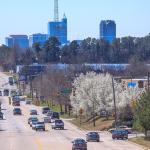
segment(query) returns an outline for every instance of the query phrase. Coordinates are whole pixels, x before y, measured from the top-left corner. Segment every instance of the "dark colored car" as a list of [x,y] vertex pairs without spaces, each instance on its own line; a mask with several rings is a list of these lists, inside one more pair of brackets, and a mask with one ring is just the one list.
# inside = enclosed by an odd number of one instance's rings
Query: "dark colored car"
[[4,96],[9,96],[9,90],[5,89],[3,93]]
[[45,131],[45,126],[44,122],[37,122],[35,126],[35,129],[36,131],[41,130]]
[[4,113],[0,112],[0,119],[4,120],[3,119],[3,114]]
[[53,112],[51,116],[50,115],[51,122],[53,122],[58,119],[60,118],[59,115],[59,113],[57,112]]
[[128,139],[128,132],[125,130],[114,130],[112,133],[112,139]]
[[37,115],[37,110],[30,110],[30,115]]
[[64,129],[64,122],[63,121],[59,119],[60,120],[55,120],[52,125],[52,129]]
[[20,108],[14,108],[13,110],[13,114],[16,115],[22,115],[22,112]]
[[29,125],[31,121],[34,120],[35,120],[35,121],[39,119],[36,117],[31,117],[28,119],[28,123]]
[[100,142],[98,141],[100,141],[100,137],[98,133],[96,132],[88,132],[90,133],[86,134],[86,140],[87,142],[92,141]]
[[32,101],[33,100],[26,100],[26,104],[29,105],[31,105]]
[[78,138],[73,141],[72,142],[73,146],[72,144],[72,150],[87,150],[87,142],[83,139]]
[[2,91],[0,91],[0,96],[2,96]]
[[49,111],[50,111],[50,108],[49,107],[46,107],[42,108],[42,113],[45,114]]

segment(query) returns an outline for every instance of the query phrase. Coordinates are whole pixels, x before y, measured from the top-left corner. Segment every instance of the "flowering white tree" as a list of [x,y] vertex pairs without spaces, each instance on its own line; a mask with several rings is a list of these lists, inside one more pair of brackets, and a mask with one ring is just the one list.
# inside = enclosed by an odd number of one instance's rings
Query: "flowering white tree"
[[[112,80],[112,76],[109,74],[108,73],[104,74],[97,74],[93,72],[90,72],[86,74],[87,75],[82,74],[78,77],[75,79],[73,84],[74,90],[71,95],[70,97],[71,101],[71,103],[76,113],[77,111],[78,113],[81,108],[87,113],[85,114],[90,114],[93,112],[93,108],[94,108],[94,112],[99,112],[99,111],[104,109],[108,110],[112,110],[114,105],[113,100]],[[119,106],[123,105],[123,104],[120,98],[121,96],[122,90],[122,86],[114,80],[115,92],[117,105]]]
[[[85,75],[84,74],[80,74],[80,76],[75,79],[73,85],[74,89],[70,97],[72,107],[73,105],[74,111],[74,112],[78,113],[81,108],[85,111],[83,112],[90,115],[93,111],[94,108],[94,112],[99,112],[99,111],[104,109],[110,111],[108,110],[113,110],[114,106],[113,95],[112,80],[112,76],[109,74],[108,73],[104,74],[97,74],[93,72],[90,72]],[[135,100],[139,98],[142,92],[144,92],[144,90],[137,87],[124,90],[121,83],[117,83],[114,79],[113,81],[114,81],[115,94],[116,98],[116,104],[118,108],[126,106],[127,104],[131,104],[132,100]]]

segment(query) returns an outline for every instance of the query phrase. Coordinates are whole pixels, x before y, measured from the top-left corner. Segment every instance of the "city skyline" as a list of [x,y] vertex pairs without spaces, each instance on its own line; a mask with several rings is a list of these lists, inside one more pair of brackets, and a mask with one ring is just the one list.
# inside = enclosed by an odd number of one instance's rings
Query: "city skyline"
[[[83,39],[87,37],[92,37],[99,38],[99,24],[101,20],[114,20],[117,25],[117,37],[128,36],[139,36],[139,37],[148,35],[150,32],[149,28],[150,24],[150,19],[149,11],[150,1],[145,0],[145,4],[139,0],[134,0],[131,2],[128,0],[125,2],[121,2],[117,0],[115,4],[113,0],[107,0],[104,2],[97,0],[92,1],[88,1],[88,2],[84,0],[80,1],[78,0],[71,2],[67,0],[59,0],[59,17],[62,18],[62,14],[65,13],[68,19],[68,39],[70,40],[79,39]],[[47,22],[53,20],[53,0],[45,0],[43,4],[41,1],[34,2],[30,2],[29,0],[24,1],[14,0],[12,3],[7,0],[2,2],[0,7],[1,11],[0,16],[1,20],[1,25],[0,44],[4,44],[5,37],[6,37],[12,34],[24,34],[31,35],[35,33],[47,33]]]

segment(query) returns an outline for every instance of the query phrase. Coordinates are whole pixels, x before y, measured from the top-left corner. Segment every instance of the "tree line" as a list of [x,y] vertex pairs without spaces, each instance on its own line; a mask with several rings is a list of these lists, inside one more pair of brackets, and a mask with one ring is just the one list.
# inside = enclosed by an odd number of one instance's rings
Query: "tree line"
[[38,43],[33,44],[33,47],[23,51],[18,47],[16,45],[14,48],[10,48],[4,45],[0,46],[0,53],[1,65],[9,67],[12,67],[16,65],[26,64],[30,64],[34,62],[43,63],[60,63],[74,64],[79,63],[77,64],[84,63],[128,63],[131,58],[136,56],[140,58],[140,61],[148,62],[150,57],[150,34],[142,38],[136,37],[128,37],[118,38],[114,40],[111,44],[106,41],[101,39],[89,38],[82,40],[80,44],[76,41],[72,41],[71,43],[61,46],[57,38],[53,37],[49,38],[43,46]]

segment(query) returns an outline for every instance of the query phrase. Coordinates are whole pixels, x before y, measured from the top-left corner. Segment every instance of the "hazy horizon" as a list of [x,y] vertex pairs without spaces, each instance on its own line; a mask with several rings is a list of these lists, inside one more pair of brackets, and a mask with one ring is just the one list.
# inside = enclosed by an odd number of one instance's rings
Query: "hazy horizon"
[[[115,20],[117,27],[117,37],[131,36],[140,37],[147,36],[150,32],[150,12],[149,14],[150,8],[150,0],[131,0],[133,1],[128,0],[124,1],[116,0],[114,4],[114,0],[104,0],[106,1],[96,0],[91,1],[85,0],[80,1],[78,0],[74,1],[64,0],[59,0],[59,19],[61,20],[65,12],[68,20],[68,40],[83,39],[88,37],[92,37],[99,38],[99,24],[101,20]],[[32,0],[33,1],[25,0],[14,0],[12,1],[6,0],[1,2],[0,8],[1,12],[0,14],[1,22],[0,43],[5,45],[5,38],[11,34],[25,34],[30,35],[36,33],[47,33],[47,24],[49,21],[53,21],[53,0],[38,1]]]

